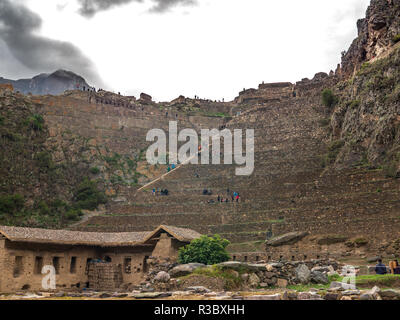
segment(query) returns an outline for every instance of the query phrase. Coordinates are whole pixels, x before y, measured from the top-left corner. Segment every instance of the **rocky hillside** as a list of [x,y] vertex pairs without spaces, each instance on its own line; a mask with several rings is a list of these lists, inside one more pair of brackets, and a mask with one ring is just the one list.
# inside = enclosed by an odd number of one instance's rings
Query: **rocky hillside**
[[207,124],[218,126],[224,121],[228,106],[204,101],[193,102],[189,99],[178,104],[174,103],[157,104],[151,101],[138,101],[133,97],[126,97],[104,91],[97,92],[69,91],[59,96],[28,96],[13,92],[11,85],[0,85],[0,129],[2,154],[0,163],[0,224],[60,228],[75,222],[85,215],[104,213],[111,204],[127,201],[126,195],[136,190],[139,186],[148,182],[166,171],[166,166],[149,166],[145,160],[145,150],[149,144],[146,140],[146,134],[150,129],[161,128],[167,131],[169,120],[178,120],[182,128],[200,128]]
[[25,94],[42,95],[50,94],[55,95],[61,94],[67,90],[75,90],[79,85],[79,88],[84,88],[82,87],[90,88],[85,79],[78,75],[72,72],[63,70],[57,70],[56,72],[49,74],[44,73],[34,77],[31,79],[25,79],[15,80],[5,79],[0,77],[0,84],[12,84],[15,90]]
[[34,226],[61,227],[79,219],[83,209],[95,209],[98,205],[106,203],[106,198],[97,182],[90,180],[91,176],[88,164],[84,162],[84,151],[87,147],[87,142],[72,135],[68,137],[70,142],[64,145],[66,151],[69,156],[69,160],[62,163],[55,163],[53,159],[53,149],[49,141],[49,129],[43,116],[40,112],[42,107],[27,97],[4,89],[0,94],[0,135],[2,152],[0,154],[0,174],[1,178],[0,191],[0,223],[27,226]]
[[365,19],[361,19],[357,22],[358,32],[358,36],[353,42],[348,51],[343,53],[342,59],[341,72],[344,77],[351,77],[359,70],[364,62],[373,60],[385,55],[392,45],[400,40],[400,0],[372,0],[370,5],[367,10]]
[[353,76],[347,80],[337,83],[334,92],[337,96],[338,102],[334,107],[331,119],[332,135],[332,142],[336,142],[341,149],[335,162],[335,168],[354,167],[360,166],[374,168],[384,168],[386,174],[391,177],[397,177],[400,173],[400,44],[394,46],[387,56],[376,61],[364,62],[360,70]]

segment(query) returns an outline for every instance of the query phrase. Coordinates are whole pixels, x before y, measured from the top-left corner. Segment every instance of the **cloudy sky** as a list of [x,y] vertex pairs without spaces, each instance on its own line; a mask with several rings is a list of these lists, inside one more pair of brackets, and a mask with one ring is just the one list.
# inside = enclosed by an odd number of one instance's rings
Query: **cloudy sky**
[[127,94],[137,95],[141,92],[149,93],[158,101],[170,100],[182,94],[191,97],[195,95],[206,98],[231,100],[244,88],[256,87],[260,82],[297,81],[321,71],[330,72],[340,61],[340,52],[347,49],[357,34],[356,20],[364,17],[370,0],[124,0],[0,0],[0,76],[14,79],[33,76],[42,72],[50,72],[60,68],[68,69],[82,75],[93,85]]

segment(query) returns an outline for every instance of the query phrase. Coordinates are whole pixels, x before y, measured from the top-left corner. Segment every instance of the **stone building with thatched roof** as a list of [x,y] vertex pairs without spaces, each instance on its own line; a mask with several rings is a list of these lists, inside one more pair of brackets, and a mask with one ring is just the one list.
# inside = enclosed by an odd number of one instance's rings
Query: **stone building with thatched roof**
[[149,259],[164,259],[172,261],[177,259],[178,251],[180,247],[189,243],[202,235],[192,230],[162,225],[150,232],[107,233],[54,230],[0,226],[0,292],[12,292],[20,290],[43,290],[42,282],[46,274],[42,274],[45,266],[53,266],[55,271],[57,289],[88,288],[103,290],[114,290],[124,285],[139,284],[147,273]]

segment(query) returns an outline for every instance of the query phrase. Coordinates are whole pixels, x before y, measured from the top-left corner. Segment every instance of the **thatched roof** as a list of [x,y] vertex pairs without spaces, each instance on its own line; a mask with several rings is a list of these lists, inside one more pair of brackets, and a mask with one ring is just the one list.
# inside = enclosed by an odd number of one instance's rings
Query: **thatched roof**
[[171,235],[175,237],[180,241],[188,242],[201,235],[191,229],[184,229],[172,227],[159,226],[154,232],[135,232],[113,233],[87,232],[82,232],[63,230],[54,230],[16,227],[0,226],[0,233],[9,240],[15,242],[22,242],[71,245],[83,245],[108,247],[119,246],[133,246],[143,244],[158,232],[163,229]]
[[195,231],[194,230],[181,228],[170,226],[160,225],[157,229],[150,233],[146,236],[143,242],[147,242],[160,233],[164,231],[166,232],[178,240],[182,242],[189,242],[193,240],[202,237],[200,236],[202,235]]

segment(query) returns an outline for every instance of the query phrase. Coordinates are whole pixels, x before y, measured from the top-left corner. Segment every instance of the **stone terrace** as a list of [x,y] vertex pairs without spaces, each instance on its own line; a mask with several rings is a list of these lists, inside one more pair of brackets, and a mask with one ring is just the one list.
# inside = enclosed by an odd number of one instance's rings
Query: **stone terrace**
[[[192,228],[202,233],[218,233],[227,238],[238,247],[243,244],[265,240],[267,231],[271,229],[274,235],[295,231],[308,231],[314,234],[339,234],[353,237],[370,236],[385,238],[398,233],[400,221],[398,208],[400,204],[400,187],[394,180],[386,179],[380,171],[353,170],[337,172],[324,171],[319,158],[327,152],[323,130],[318,123],[325,115],[320,104],[320,96],[316,94],[311,96],[303,95],[260,105],[235,118],[228,124],[228,128],[236,129],[254,128],[256,136],[255,153],[255,171],[251,177],[239,177],[234,174],[235,165],[199,166],[188,165],[176,171],[154,186],[161,189],[166,188],[171,192],[168,197],[152,196],[151,191],[153,186],[137,194],[132,193],[128,195],[129,203],[113,206],[109,214],[92,218],[78,229],[118,231],[150,230],[160,223]],[[223,203],[208,204],[207,200],[211,198],[215,200],[218,194],[226,196],[226,188],[241,193],[242,203]],[[211,197],[202,195],[203,188],[212,189],[214,195]],[[378,244],[381,239],[375,239],[374,243]]]

